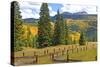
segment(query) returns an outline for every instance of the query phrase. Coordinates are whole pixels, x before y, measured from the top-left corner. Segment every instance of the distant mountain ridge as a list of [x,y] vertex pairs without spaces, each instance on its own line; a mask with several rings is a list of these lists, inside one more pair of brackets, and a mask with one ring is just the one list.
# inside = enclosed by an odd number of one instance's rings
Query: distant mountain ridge
[[[84,11],[82,12],[71,13],[69,12],[65,12],[60,15],[62,15],[64,19],[91,19],[88,17],[97,17],[97,15],[95,14],[88,14],[88,13]],[[51,21],[56,20],[56,16],[58,16],[56,15],[50,18],[53,20]]]
[[38,20],[39,19],[31,18],[27,18],[22,20],[25,22],[32,23],[34,22],[37,22]]
[[[88,17],[93,17],[97,18],[97,15],[95,14],[88,14],[87,12],[83,11],[82,12],[78,12],[74,13],[66,12],[61,13],[61,15],[62,15],[64,19],[92,19]],[[22,19],[26,22],[33,23],[33,22],[37,22],[38,20],[39,19],[31,18],[25,18],[27,19]],[[57,15],[53,16],[51,16],[51,20],[54,21],[56,20],[56,17]]]

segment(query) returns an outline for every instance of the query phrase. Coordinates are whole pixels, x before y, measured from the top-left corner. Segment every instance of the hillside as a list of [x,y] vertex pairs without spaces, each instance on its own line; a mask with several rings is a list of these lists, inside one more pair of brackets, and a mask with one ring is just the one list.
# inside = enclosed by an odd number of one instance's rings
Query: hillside
[[69,28],[71,31],[75,31],[79,32],[80,31],[84,31],[86,34],[86,36],[89,41],[93,40],[96,41],[97,39],[97,21],[95,19],[94,21],[88,20],[87,21],[83,19],[84,20],[76,20],[70,19],[66,19],[66,23],[67,23]]

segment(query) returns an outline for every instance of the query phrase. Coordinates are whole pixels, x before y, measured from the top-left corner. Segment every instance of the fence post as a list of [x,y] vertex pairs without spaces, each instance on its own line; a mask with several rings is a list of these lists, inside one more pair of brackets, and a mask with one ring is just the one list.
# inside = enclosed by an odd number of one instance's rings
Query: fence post
[[60,47],[59,50],[60,52]]
[[97,60],[97,56],[95,56],[95,60]]
[[66,50],[65,46],[64,48],[64,52]]
[[35,63],[38,63],[38,55],[35,55],[36,60]]
[[55,52],[55,47],[54,49],[54,54]]
[[69,60],[69,50],[67,50],[67,63]]
[[62,55],[64,55],[64,50],[62,50]]
[[54,54],[52,52],[51,54],[51,58],[53,61],[54,57]]
[[72,50],[74,47],[74,45],[72,45]]
[[86,50],[84,46],[84,52]]
[[47,50],[47,55],[48,53],[48,48]]
[[71,53],[73,53],[73,49],[74,50],[73,48]]
[[83,47],[83,51],[85,51],[85,47]]
[[45,56],[46,52],[44,49],[44,54]]
[[25,56],[25,53],[23,51],[23,56]]
[[57,56],[59,56],[59,52],[57,52]]
[[80,47],[80,51],[82,51],[82,47]]
[[78,52],[78,48],[76,48],[76,52]]

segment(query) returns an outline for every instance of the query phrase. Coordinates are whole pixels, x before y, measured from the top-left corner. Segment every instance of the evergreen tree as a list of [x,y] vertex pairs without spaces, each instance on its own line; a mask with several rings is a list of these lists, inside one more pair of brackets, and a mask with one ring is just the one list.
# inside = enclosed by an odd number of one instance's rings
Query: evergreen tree
[[61,27],[60,32],[60,44],[65,44],[65,33],[66,35],[65,27],[65,23],[63,17],[61,16],[60,29]]
[[86,44],[86,40],[85,35],[82,31],[81,33],[79,43],[81,45],[85,45]]
[[22,21],[20,13],[22,13],[18,10],[20,9],[19,6],[18,2],[14,1],[13,3],[12,10],[14,11],[13,15],[14,13],[13,18],[14,16],[14,45],[15,51],[21,50],[22,43],[21,38],[22,32],[23,34],[22,25]]
[[57,14],[57,16],[55,25],[54,36],[53,41],[54,45],[63,44],[65,44],[65,23],[62,16],[60,14],[58,9]]
[[48,4],[47,3],[43,3],[40,9],[40,18],[38,24],[38,47],[46,47],[51,45],[52,44],[51,39],[52,36],[51,33],[52,35],[51,30],[51,26],[49,13]]
[[70,44],[70,41],[68,36],[69,32],[68,34],[69,31],[68,28],[66,21],[65,24],[65,43],[66,45]]

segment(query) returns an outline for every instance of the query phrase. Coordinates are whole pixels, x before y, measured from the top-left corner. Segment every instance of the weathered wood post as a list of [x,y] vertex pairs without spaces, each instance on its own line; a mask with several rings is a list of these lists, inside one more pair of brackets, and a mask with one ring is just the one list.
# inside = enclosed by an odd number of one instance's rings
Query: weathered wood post
[[76,46],[72,45],[72,54],[74,51],[75,47]]
[[64,53],[65,55],[66,48],[64,46]]
[[71,49],[73,49],[73,45],[70,46],[72,46]]
[[78,53],[78,48],[76,48],[76,52]]
[[82,47],[80,47],[80,51],[82,51]]
[[86,48],[84,45],[84,50],[85,52]]
[[60,47],[59,50],[60,52]]
[[55,47],[53,50],[55,54]]
[[35,63],[38,63],[38,55],[35,55],[36,60]]
[[64,52],[66,50],[65,46],[64,48]]
[[51,59],[54,60],[54,55],[55,54],[51,53]]
[[84,47],[84,50],[86,50],[86,47]]
[[71,52],[72,54],[73,52],[73,48]]
[[64,50],[62,50],[62,55],[64,55]]
[[95,60],[97,60],[97,56],[95,56]]
[[69,50],[67,50],[67,63],[69,60]]
[[48,48],[47,50],[47,55],[48,53]]
[[59,56],[59,52],[58,51],[56,55]]
[[44,49],[44,54],[45,56],[46,52]]
[[84,47],[82,47],[83,52],[84,51]]
[[25,53],[23,51],[23,56],[25,56]]

